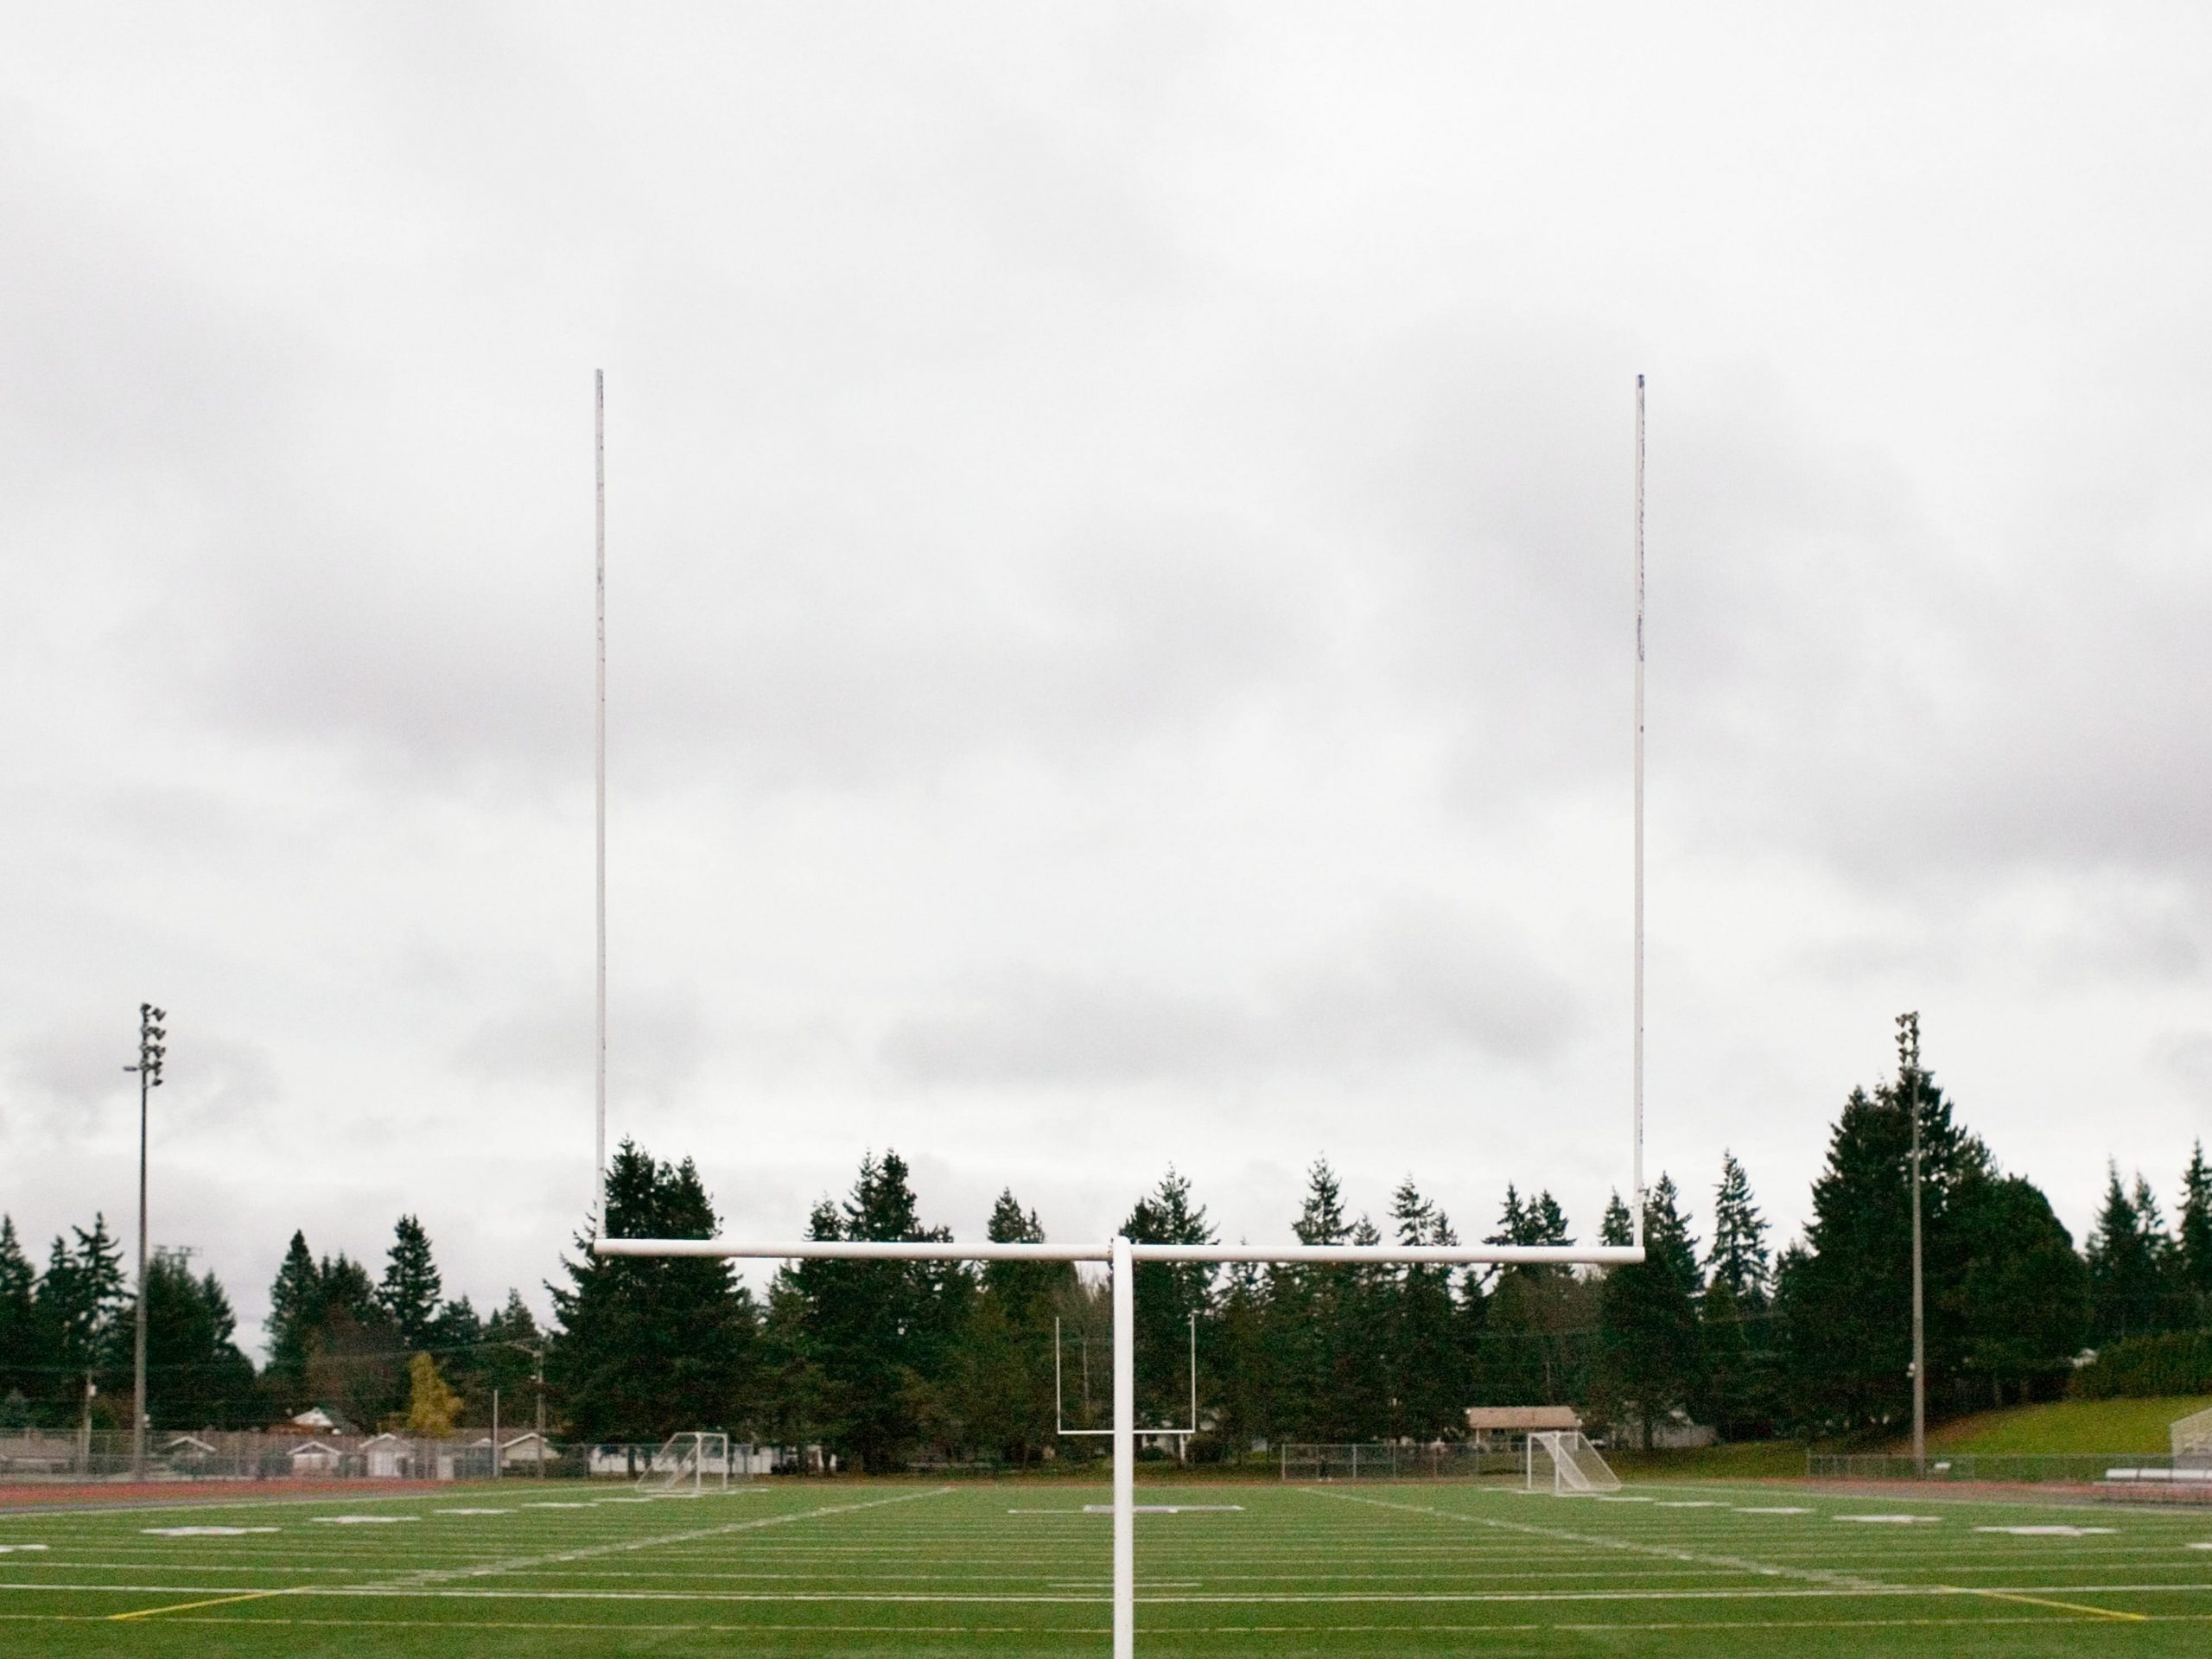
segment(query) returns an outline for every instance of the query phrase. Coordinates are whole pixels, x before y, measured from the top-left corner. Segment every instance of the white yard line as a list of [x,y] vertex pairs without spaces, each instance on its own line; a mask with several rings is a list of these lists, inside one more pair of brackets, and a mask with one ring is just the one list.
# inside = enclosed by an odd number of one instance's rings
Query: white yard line
[[1813,1584],[1868,1593],[1884,1593],[1904,1588],[1881,1580],[1819,1568],[1790,1567],[1734,1556],[1708,1555],[1662,1545],[1531,1523],[1511,1522],[1446,1509],[1369,1497],[1324,1489],[1300,1488],[1309,1494],[1396,1511],[1441,1518],[1514,1534],[1683,1562],[1690,1565],[1761,1576],[1792,1578]]

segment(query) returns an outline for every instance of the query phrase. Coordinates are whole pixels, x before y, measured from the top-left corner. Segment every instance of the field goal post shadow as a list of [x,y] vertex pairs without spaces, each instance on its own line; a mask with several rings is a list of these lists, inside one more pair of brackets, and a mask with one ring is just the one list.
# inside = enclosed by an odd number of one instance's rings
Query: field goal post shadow
[[[1109,1272],[1114,1339],[1112,1407],[1112,1659],[1135,1659],[1134,1484],[1135,1465],[1134,1268],[1141,1262],[1287,1265],[1621,1266],[1643,1262],[1643,1001],[1645,574],[1644,569],[1644,376],[1637,374],[1635,391],[1634,486],[1633,951],[1630,1146],[1632,1243],[1624,1246],[1205,1245],[1139,1243],[1118,1234],[1098,1245],[1006,1243],[827,1241],[728,1242],[717,1239],[594,1238],[590,1250],[600,1256],[685,1257],[787,1261],[810,1259],[1103,1262]],[[607,1081],[606,782],[606,487],[604,372],[594,375],[596,644],[596,957],[594,1230],[605,1215]]]

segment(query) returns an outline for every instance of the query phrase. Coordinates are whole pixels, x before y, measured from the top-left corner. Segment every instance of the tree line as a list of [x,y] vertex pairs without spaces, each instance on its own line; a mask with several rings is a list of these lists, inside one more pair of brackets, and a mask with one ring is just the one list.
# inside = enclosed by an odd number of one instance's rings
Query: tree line
[[[1135,1280],[1139,1422],[1176,1427],[1189,1414],[1195,1334],[1200,1457],[1287,1440],[1427,1440],[1457,1433],[1473,1404],[1570,1403],[1643,1436],[1683,1416],[1743,1439],[1784,1433],[1880,1436],[1910,1414],[1910,1137],[1919,1117],[1930,1406],[1936,1415],[2063,1392],[2086,1346],[2134,1344],[2212,1326],[2212,1173],[2194,1150],[2171,1229],[2147,1181],[2116,1171],[2081,1251],[2033,1182],[2005,1172],[1928,1072],[1852,1094],[1833,1127],[1803,1237],[1777,1253],[1743,1165],[1725,1154],[1700,1239],[1682,1191],[1663,1173],[1645,1196],[1645,1262],[1617,1269],[1143,1263]],[[725,1260],[594,1257],[588,1227],[559,1265],[553,1327],[542,1334],[518,1292],[488,1318],[445,1294],[428,1236],[415,1217],[401,1217],[380,1274],[342,1253],[318,1257],[296,1232],[271,1286],[267,1363],[257,1372],[240,1350],[224,1289],[177,1255],[157,1257],[149,1278],[150,1411],[160,1427],[244,1426],[319,1403],[365,1427],[483,1422],[496,1389],[512,1422],[534,1406],[540,1361],[552,1424],[577,1440],[649,1440],[703,1427],[778,1444],[817,1443],[870,1470],[938,1459],[1027,1463],[1099,1448],[1056,1430],[1104,1425],[1111,1328],[1104,1286],[1064,1263],[804,1260],[782,1265],[757,1298]],[[89,1378],[102,1424],[130,1395],[131,1307],[117,1243],[100,1220],[55,1242],[42,1274],[0,1219],[0,1424],[77,1422]],[[720,1223],[696,1167],[623,1144],[607,1170],[606,1223],[612,1236],[713,1236]],[[1331,1166],[1313,1166],[1292,1230],[1302,1243],[1458,1243],[1454,1224],[1408,1177],[1381,1221],[1350,1212]],[[822,1240],[935,1240],[901,1157],[865,1157],[847,1196],[816,1205],[806,1233]],[[1171,1168],[1129,1211],[1122,1230],[1141,1242],[1213,1243],[1218,1232],[1186,1179]],[[1578,1232],[1552,1194],[1510,1186],[1488,1243],[1571,1245]],[[1043,1241],[1039,1216],[1003,1191],[986,1224],[992,1241]],[[1629,1243],[1633,1217],[1617,1195],[1597,1222],[1599,1243]]]

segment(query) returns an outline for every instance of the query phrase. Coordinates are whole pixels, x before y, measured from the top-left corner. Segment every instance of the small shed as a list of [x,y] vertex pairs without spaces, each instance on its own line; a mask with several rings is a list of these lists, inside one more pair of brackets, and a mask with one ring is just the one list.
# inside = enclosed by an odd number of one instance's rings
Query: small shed
[[414,1447],[411,1442],[391,1433],[384,1433],[369,1439],[361,1446],[366,1476],[371,1478],[404,1479],[410,1478],[414,1460]]
[[1516,1447],[1530,1433],[1577,1431],[1584,1426],[1578,1412],[1571,1406],[1540,1406],[1467,1408],[1465,1413],[1470,1440],[1480,1450],[1496,1446]]
[[308,1440],[291,1448],[288,1455],[291,1472],[294,1476],[335,1474],[342,1465],[342,1452],[321,1440]]

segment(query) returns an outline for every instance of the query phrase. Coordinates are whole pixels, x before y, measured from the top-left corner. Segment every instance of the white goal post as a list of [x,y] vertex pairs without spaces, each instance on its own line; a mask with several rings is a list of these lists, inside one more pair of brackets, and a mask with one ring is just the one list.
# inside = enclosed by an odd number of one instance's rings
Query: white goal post
[[730,1460],[730,1441],[726,1433],[688,1432],[671,1436],[651,1459],[645,1473],[637,1484],[639,1491],[654,1495],[700,1496],[707,1490],[727,1491]]
[[[1119,1235],[1098,1244],[804,1240],[741,1242],[711,1239],[594,1238],[590,1249],[600,1256],[939,1261],[1104,1262],[1110,1279],[1113,1335],[1112,1469],[1112,1653],[1115,1659],[1135,1659],[1135,1266],[1145,1262],[1366,1265],[1615,1266],[1643,1261],[1644,580],[1644,377],[1637,375],[1635,397],[1632,1034],[1629,1154],[1632,1243],[1626,1246],[1204,1245],[1138,1243]],[[594,380],[595,537],[597,602],[595,989],[594,1226],[604,1220],[607,1164],[606,686],[606,490],[604,374]]]
[[1558,1496],[1618,1492],[1622,1483],[1587,1438],[1579,1430],[1568,1431],[1540,1431],[1530,1434],[1526,1444],[1526,1489],[1531,1491],[1548,1491]]

